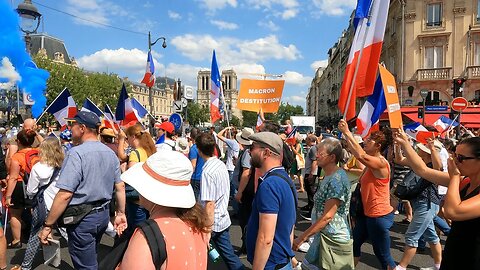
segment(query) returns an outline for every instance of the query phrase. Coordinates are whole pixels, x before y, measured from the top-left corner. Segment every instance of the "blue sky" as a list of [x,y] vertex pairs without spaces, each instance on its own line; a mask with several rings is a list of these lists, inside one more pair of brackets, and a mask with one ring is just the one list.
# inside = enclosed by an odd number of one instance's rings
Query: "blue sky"
[[[146,53],[148,49],[147,34],[150,30],[153,38],[163,36],[167,38],[167,48],[163,49],[160,42],[152,48],[157,74],[181,79],[184,84],[195,86],[198,69],[210,69],[212,50],[216,49],[217,61],[221,70],[233,68],[241,78],[250,77],[245,73],[283,74],[286,82],[282,100],[293,104],[305,106],[305,98],[317,66],[326,65],[327,51],[337,40],[343,29],[347,27],[350,14],[356,4],[355,0],[165,0],[119,0],[115,1],[103,0],[33,0],[44,19],[43,31],[64,41],[71,56],[75,57],[80,66],[87,70],[112,72],[139,82],[145,71]],[[81,18],[146,34],[139,34],[121,31],[69,16],[40,5],[53,8],[76,15]],[[15,8],[20,0],[10,0]]]

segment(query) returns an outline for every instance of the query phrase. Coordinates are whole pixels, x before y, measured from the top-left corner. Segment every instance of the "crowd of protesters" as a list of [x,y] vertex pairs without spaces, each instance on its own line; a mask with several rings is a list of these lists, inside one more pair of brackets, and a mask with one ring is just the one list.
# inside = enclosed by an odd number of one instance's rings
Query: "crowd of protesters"
[[[31,119],[26,119],[21,128],[1,129],[0,177],[4,186],[2,209],[11,241],[7,243],[3,228],[0,232],[0,270],[7,268],[6,249],[20,249],[26,242],[26,250],[21,265],[15,265],[11,269],[32,269],[34,258],[41,246],[55,243],[53,231],[57,230],[65,240],[75,269],[100,269],[105,260],[119,269],[205,269],[220,256],[228,269],[245,269],[241,259],[246,258],[254,269],[353,269],[362,259],[362,244],[369,240],[382,269],[406,270],[418,250],[430,245],[432,257],[431,269],[480,269],[480,237],[478,230],[480,223],[480,139],[474,130],[460,129],[461,134],[448,133],[427,139],[426,143],[416,142],[401,130],[392,130],[386,127],[363,138],[353,133],[347,122],[340,120],[335,135],[326,132],[323,136],[292,134],[296,131],[287,123],[285,132],[278,123],[267,121],[255,129],[248,127],[227,127],[221,130],[192,128],[182,134],[168,121],[156,124],[153,135],[141,123],[118,129],[101,126],[99,118],[91,112],[79,112],[63,131],[45,132]],[[392,258],[390,233],[395,215],[405,208],[405,218],[402,222],[409,225],[403,237],[405,246],[402,258]],[[116,262],[111,257],[98,258],[97,246],[105,233],[115,239],[114,250],[123,243],[127,244]],[[234,217],[241,227],[242,245],[236,250],[232,243],[230,229]],[[295,235],[297,215],[312,223],[307,229]],[[296,194],[306,192],[307,202],[300,205]],[[307,252],[301,263],[295,257],[295,251]],[[448,238],[443,248],[440,242],[439,231]],[[447,139],[455,134],[460,140]],[[58,267],[58,259],[49,262]]]

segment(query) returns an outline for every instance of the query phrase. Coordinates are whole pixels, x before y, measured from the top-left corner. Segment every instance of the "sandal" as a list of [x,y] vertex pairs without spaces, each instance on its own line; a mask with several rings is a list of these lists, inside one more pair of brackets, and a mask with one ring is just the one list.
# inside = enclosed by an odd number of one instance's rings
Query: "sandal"
[[10,242],[7,246],[8,249],[15,249],[20,248],[22,247],[22,243],[23,242],[19,241],[15,243],[12,242],[14,241]]
[[[12,266],[13,267],[9,269],[11,270],[21,270],[21,266],[19,265],[16,265]],[[6,266],[5,268],[1,268],[0,270],[6,270],[7,268]]]

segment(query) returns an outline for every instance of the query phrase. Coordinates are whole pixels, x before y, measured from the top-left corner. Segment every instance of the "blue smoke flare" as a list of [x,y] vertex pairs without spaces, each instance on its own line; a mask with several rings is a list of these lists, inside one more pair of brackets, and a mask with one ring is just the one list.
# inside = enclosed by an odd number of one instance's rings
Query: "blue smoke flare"
[[[32,113],[34,117],[38,117],[42,112],[46,104],[46,98],[44,92],[47,86],[46,82],[50,74],[46,70],[38,69],[26,51],[25,43],[19,28],[19,17],[7,0],[0,0],[0,61],[3,57],[7,57],[13,65],[15,69],[21,76],[21,80],[18,84],[18,87],[24,91],[31,94],[32,99],[34,99],[35,103],[32,107]],[[5,81],[5,78],[0,78],[0,81]]]

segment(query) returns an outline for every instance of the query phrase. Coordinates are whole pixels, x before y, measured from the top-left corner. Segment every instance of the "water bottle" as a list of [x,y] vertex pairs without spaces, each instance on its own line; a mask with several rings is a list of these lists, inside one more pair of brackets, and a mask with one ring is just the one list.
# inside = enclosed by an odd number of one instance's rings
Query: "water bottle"
[[211,243],[209,245],[208,254],[211,260],[215,263],[219,261],[220,260],[220,256],[217,250],[213,247]]

